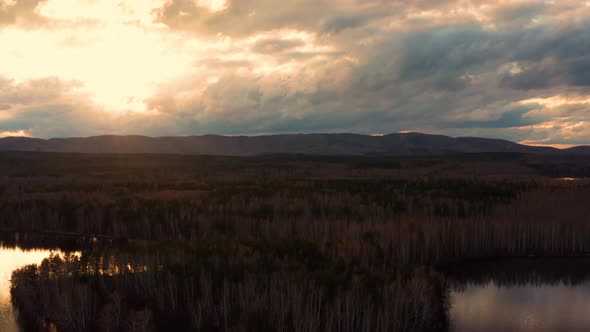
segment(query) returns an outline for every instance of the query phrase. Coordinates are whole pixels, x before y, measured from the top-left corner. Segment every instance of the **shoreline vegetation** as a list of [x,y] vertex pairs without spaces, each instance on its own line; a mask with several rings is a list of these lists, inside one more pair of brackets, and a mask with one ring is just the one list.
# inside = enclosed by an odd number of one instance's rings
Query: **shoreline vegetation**
[[[25,330],[97,331],[445,331],[448,327],[448,289],[452,283],[445,268],[461,263],[500,257],[570,257],[590,254],[590,180],[565,181],[556,178],[583,177],[590,173],[590,164],[585,158],[528,156],[520,154],[474,154],[428,157],[335,157],[283,155],[238,158],[233,157],[0,153],[0,228],[26,234],[32,232],[75,234],[90,241],[63,241],[62,245],[79,248],[81,255],[50,256],[40,264],[23,267],[12,274],[11,295]],[[17,246],[22,239],[5,242]]]

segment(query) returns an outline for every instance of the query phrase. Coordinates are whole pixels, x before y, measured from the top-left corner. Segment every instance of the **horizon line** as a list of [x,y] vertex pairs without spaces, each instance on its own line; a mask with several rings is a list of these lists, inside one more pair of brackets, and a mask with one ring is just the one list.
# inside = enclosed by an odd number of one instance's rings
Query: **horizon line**
[[165,138],[183,138],[212,136],[223,137],[248,137],[252,138],[257,137],[287,136],[308,135],[353,135],[373,137],[378,138],[393,135],[401,135],[416,134],[430,136],[442,136],[456,139],[467,138],[474,138],[496,140],[501,140],[531,147],[546,147],[561,150],[565,150],[577,147],[590,146],[590,143],[575,144],[559,143],[540,143],[525,141],[513,141],[506,139],[493,137],[471,136],[454,136],[439,134],[435,134],[413,131],[404,131],[394,132],[386,134],[380,133],[369,134],[349,132],[309,132],[287,133],[279,133],[241,134],[213,134],[213,133],[189,135],[174,135],[152,136],[141,134],[102,134],[86,136],[53,137],[47,138],[36,137],[25,135],[13,135],[1,136],[0,139],[13,138],[36,139],[47,141],[51,140],[68,139],[85,139],[105,137],[138,137],[158,139]]

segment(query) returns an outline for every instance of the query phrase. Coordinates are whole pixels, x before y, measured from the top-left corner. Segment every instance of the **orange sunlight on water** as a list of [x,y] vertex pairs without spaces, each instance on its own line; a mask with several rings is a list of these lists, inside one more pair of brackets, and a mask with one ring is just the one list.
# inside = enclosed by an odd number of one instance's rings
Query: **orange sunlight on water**
[[29,264],[37,264],[50,255],[52,251],[48,250],[23,250],[19,248],[0,248],[0,331],[5,332],[18,332],[20,331],[16,322],[14,310],[11,303],[10,294],[10,280],[12,272],[16,269]]

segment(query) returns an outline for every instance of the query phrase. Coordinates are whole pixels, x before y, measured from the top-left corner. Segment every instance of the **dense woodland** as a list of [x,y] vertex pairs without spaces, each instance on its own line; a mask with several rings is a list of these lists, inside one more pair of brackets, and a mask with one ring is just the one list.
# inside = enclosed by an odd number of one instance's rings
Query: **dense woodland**
[[558,178],[590,176],[590,160],[584,157],[547,157],[516,154],[473,154],[426,157],[269,155],[254,157],[53,154],[35,153],[1,153],[0,160],[0,230],[19,236],[4,240],[7,245],[26,245],[31,239],[51,247],[76,248],[79,254],[51,256],[42,263],[14,271],[11,291],[22,321],[31,330],[56,328],[60,331],[442,331],[446,328],[447,291],[450,279],[444,271],[457,263],[502,257],[584,256],[590,253],[590,181],[582,179],[568,181]]

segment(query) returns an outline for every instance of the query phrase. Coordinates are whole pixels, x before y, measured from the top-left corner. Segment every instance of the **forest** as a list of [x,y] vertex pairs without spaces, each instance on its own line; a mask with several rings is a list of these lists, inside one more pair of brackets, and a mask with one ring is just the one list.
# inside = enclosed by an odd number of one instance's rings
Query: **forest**
[[[590,255],[590,179],[590,158],[578,156],[543,157],[516,153],[489,153],[399,157],[380,155],[356,156],[273,155],[241,157],[0,152],[0,240],[4,246],[59,248],[66,254],[53,254],[40,263],[13,271],[10,293],[26,331],[105,331],[447,331],[448,290],[457,279],[487,280],[484,274],[469,275],[469,268],[455,274],[453,266],[503,258],[524,259],[539,257],[584,257]],[[527,262],[531,271],[552,268]],[[519,280],[508,273],[502,276],[507,284]],[[549,280],[561,281],[564,277],[557,273]],[[509,264],[501,270],[512,271]]]

